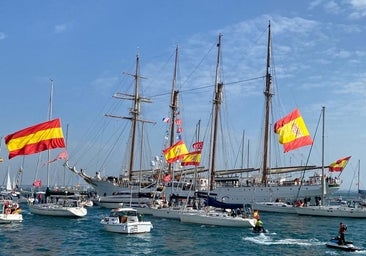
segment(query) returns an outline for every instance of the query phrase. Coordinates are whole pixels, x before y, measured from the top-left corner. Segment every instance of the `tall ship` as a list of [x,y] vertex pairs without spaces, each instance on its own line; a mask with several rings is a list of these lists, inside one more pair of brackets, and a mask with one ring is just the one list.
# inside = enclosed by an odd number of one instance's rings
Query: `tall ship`
[[[139,94],[139,58],[136,59],[135,85],[134,94],[127,98],[133,101],[130,111],[130,116],[122,118],[131,122],[130,156],[129,165],[126,172],[117,177],[111,176],[102,177],[99,171],[94,175],[90,175],[82,170],[78,170],[67,162],[66,166],[73,172],[81,177],[87,183],[92,186],[97,194],[101,196],[110,196],[123,193],[128,193],[143,197],[152,197],[153,193],[164,190],[166,195],[179,195],[186,196],[193,191],[205,194],[209,194],[226,203],[234,203],[243,204],[255,202],[273,201],[277,199],[292,200],[307,198],[314,198],[320,196],[325,188],[326,194],[332,194],[338,190],[342,181],[338,179],[318,174],[321,170],[330,166],[300,165],[296,166],[270,167],[270,147],[269,138],[273,129],[270,118],[271,108],[271,99],[274,94],[271,87],[272,80],[271,69],[271,27],[269,23],[268,32],[267,53],[264,94],[265,98],[265,107],[262,162],[260,167],[218,170],[216,166],[216,152],[218,148],[218,131],[220,119],[220,106],[222,102],[222,97],[224,84],[221,80],[220,73],[221,59],[221,34],[217,44],[218,49],[212,113],[212,132],[207,144],[209,152],[208,167],[202,166],[187,168],[180,168],[178,172],[172,174],[172,180],[165,182],[161,179],[168,164],[154,164],[151,169],[142,169],[134,168],[135,154],[139,152],[135,141],[137,132],[138,123],[152,123],[140,118],[140,102],[151,102]],[[172,89],[172,120],[175,112],[173,96],[176,90]],[[313,172],[312,176],[305,177],[305,173]],[[291,179],[286,179],[286,175],[291,173]],[[123,98],[116,95],[115,98]]]

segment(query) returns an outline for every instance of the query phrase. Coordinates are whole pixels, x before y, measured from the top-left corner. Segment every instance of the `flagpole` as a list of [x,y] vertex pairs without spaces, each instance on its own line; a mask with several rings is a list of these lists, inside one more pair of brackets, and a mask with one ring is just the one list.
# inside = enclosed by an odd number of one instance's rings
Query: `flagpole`
[[[49,122],[52,118],[52,108],[53,92],[53,81],[54,80],[50,79],[51,87],[50,91],[49,104],[49,117],[48,115]],[[47,187],[49,187],[49,175],[50,171],[49,164],[47,164]],[[50,150],[48,150],[48,163],[50,160]]]

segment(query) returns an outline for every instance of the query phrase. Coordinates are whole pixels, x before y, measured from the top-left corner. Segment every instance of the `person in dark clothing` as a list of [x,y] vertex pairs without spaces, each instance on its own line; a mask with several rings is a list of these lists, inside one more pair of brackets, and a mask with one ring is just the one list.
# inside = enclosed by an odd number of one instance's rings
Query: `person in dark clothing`
[[347,230],[347,226],[341,222],[339,228],[339,242],[337,242],[341,245],[342,245],[346,244],[345,237],[345,231]]

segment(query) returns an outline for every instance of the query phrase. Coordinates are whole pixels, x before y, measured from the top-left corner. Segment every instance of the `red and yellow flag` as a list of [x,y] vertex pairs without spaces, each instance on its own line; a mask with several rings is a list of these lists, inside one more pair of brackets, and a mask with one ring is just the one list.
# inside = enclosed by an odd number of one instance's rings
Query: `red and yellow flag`
[[170,147],[163,150],[163,153],[167,162],[170,163],[172,163],[183,158],[184,155],[188,153],[187,147],[186,146],[182,139],[177,142],[177,143]]
[[186,166],[191,165],[198,166],[200,164],[201,158],[201,151],[192,151],[194,152],[190,152],[183,156],[183,158],[181,164],[182,166]]
[[279,143],[283,144],[284,152],[288,152],[288,151],[296,149],[303,146],[312,145],[313,141],[308,131],[304,121],[298,109],[296,109],[288,115],[281,119],[276,122],[274,126],[274,132],[279,134]]
[[343,170],[346,166],[348,162],[351,157],[352,156],[347,156],[349,157],[345,157],[340,159],[336,161],[331,163],[329,166],[329,172],[342,172]]
[[5,138],[5,143],[7,146],[9,153],[9,159],[19,155],[27,155],[36,153],[50,149],[57,148],[65,148],[65,144],[62,131],[60,119],[58,118],[53,120],[38,124],[24,129],[8,135]]

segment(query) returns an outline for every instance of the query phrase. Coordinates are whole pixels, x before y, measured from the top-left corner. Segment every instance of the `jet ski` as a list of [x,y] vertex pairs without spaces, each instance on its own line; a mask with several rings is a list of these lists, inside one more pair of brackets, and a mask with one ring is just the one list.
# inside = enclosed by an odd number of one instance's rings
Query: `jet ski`
[[268,231],[263,227],[253,227],[252,232],[255,233],[267,233]]
[[362,248],[354,246],[352,241],[347,241],[343,244],[340,244],[339,241],[339,237],[335,237],[328,242],[326,244],[327,247],[341,250],[346,251],[357,251],[362,250]]

